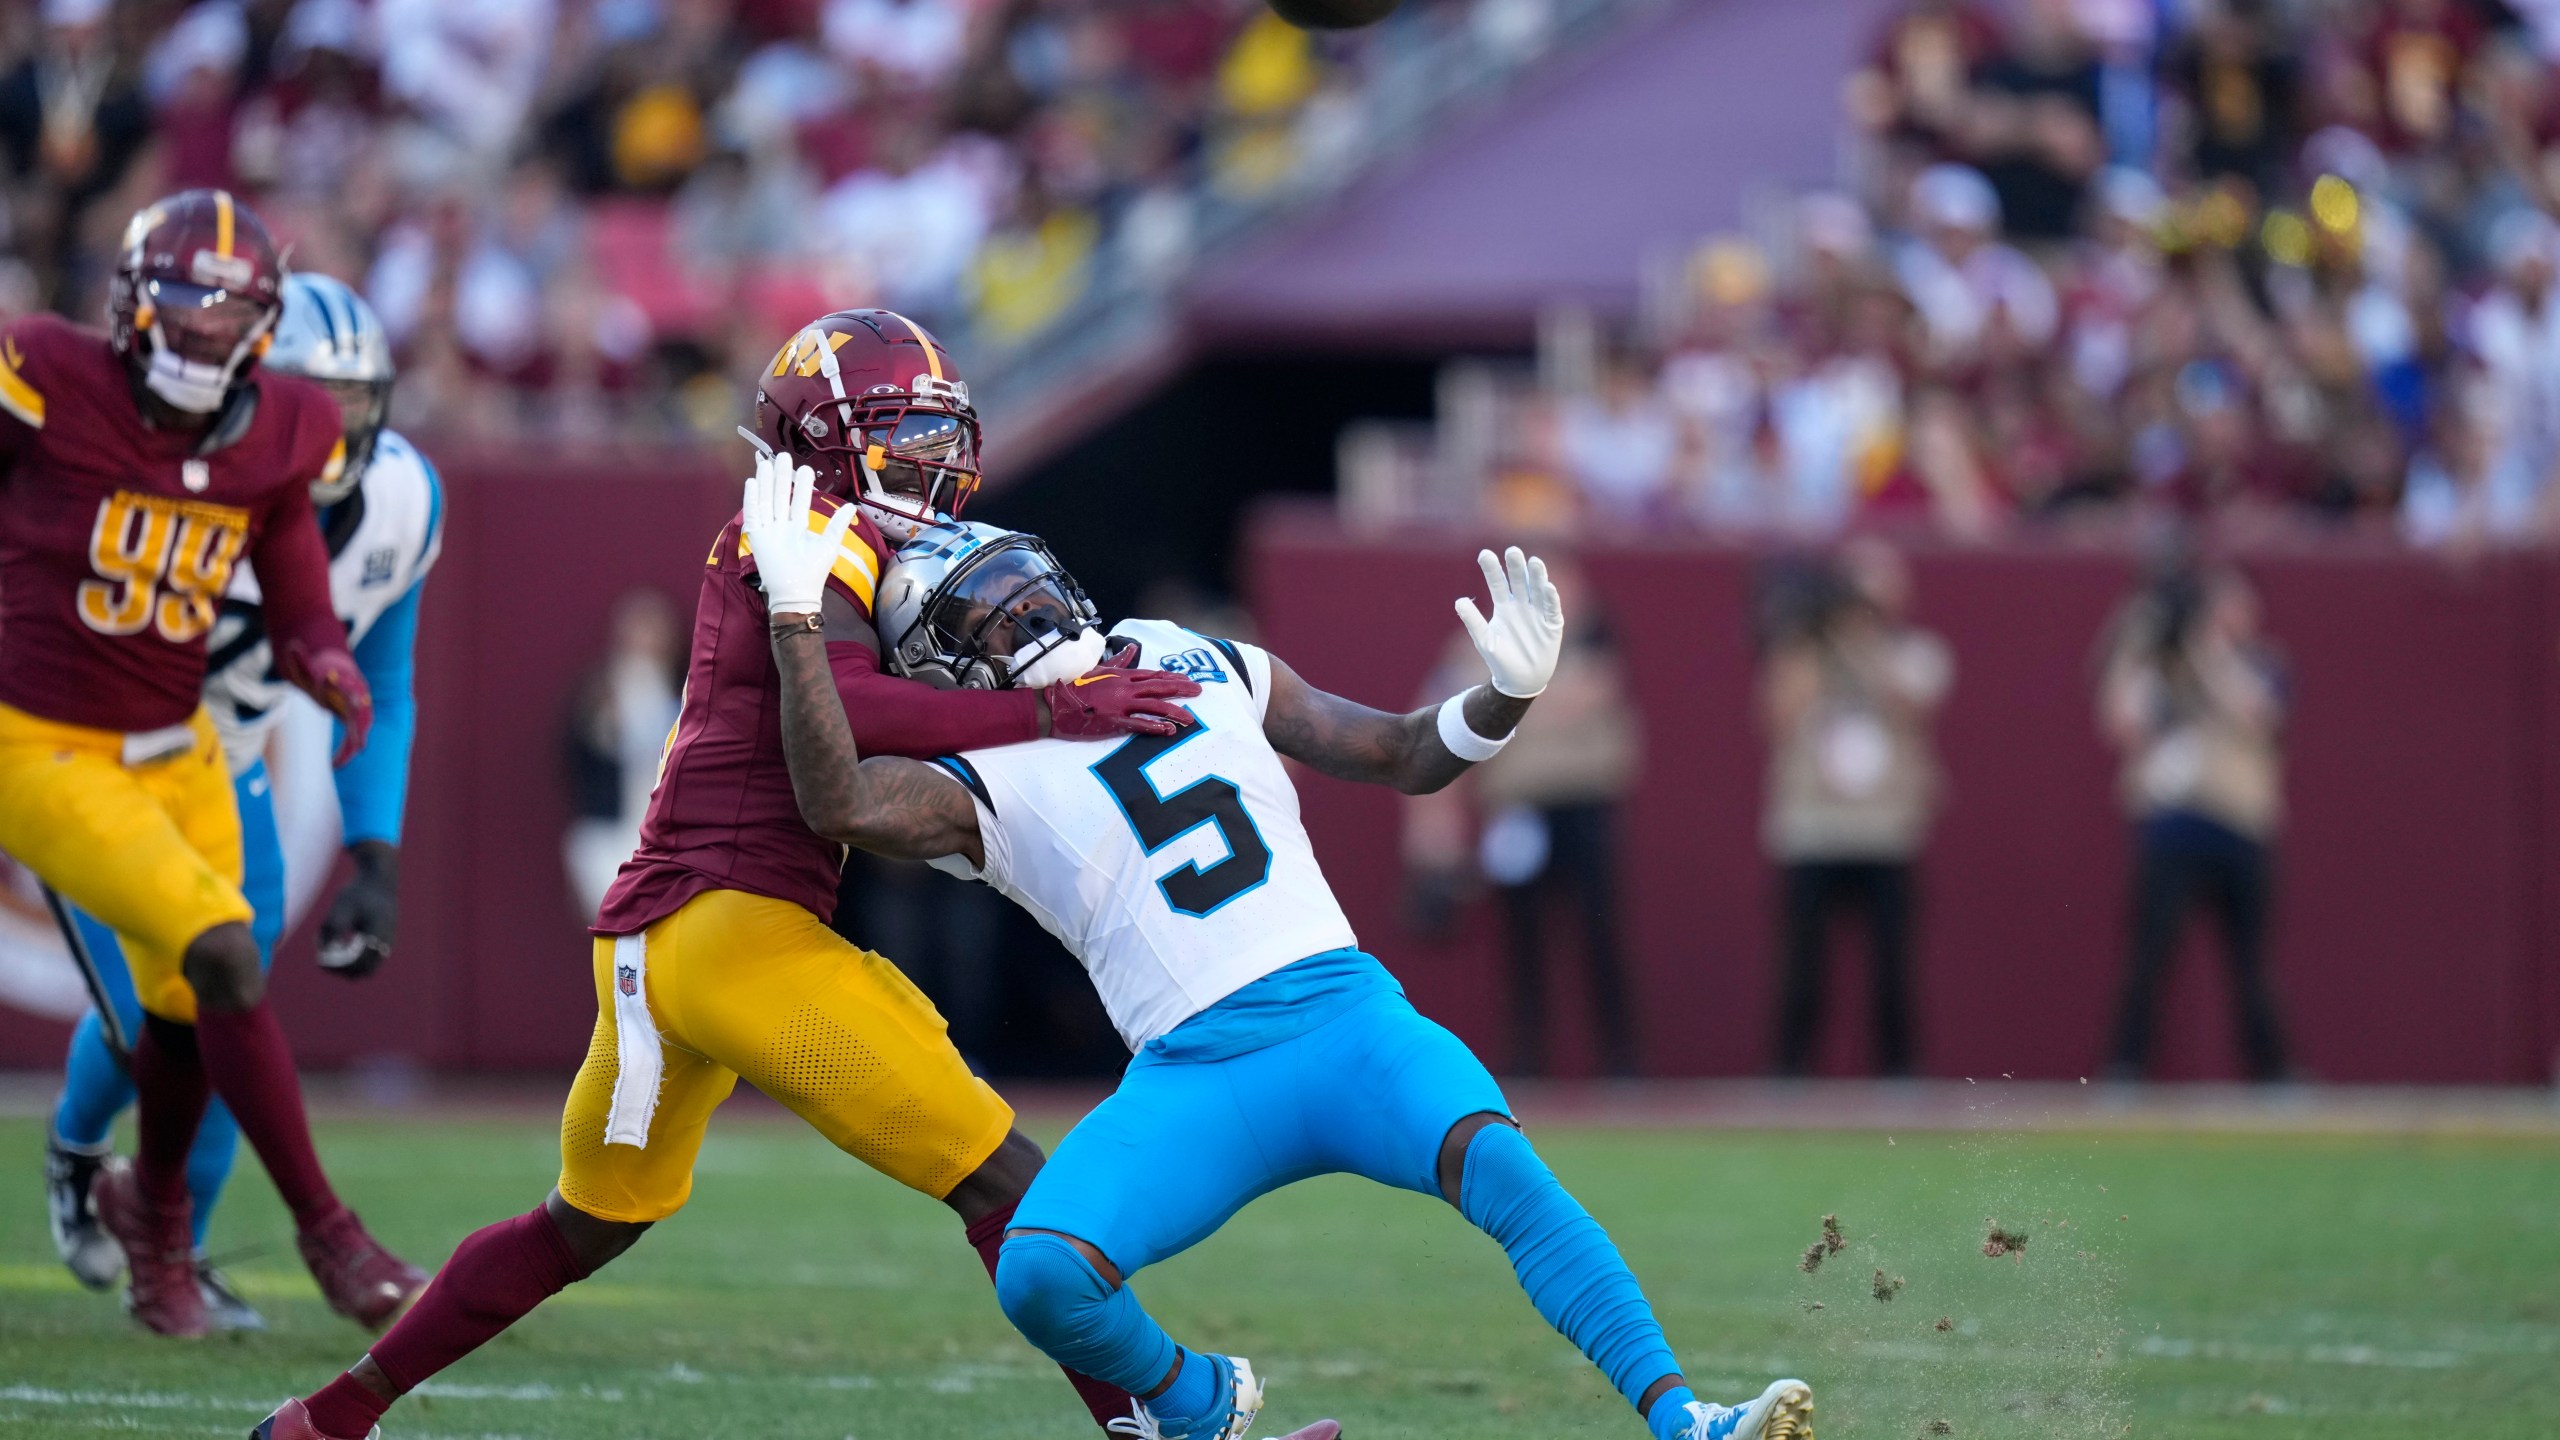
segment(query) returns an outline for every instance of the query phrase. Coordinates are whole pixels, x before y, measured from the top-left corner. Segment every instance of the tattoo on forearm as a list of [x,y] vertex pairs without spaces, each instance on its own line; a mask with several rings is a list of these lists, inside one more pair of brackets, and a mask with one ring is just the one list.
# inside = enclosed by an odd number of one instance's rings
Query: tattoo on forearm
[[976,860],[975,810],[962,787],[922,763],[894,757],[861,758],[819,636],[814,631],[776,631],[773,643],[782,696],[781,725],[786,759],[802,816],[817,832],[890,858],[927,859],[960,852]]
[[970,854],[973,864],[976,817],[973,801],[958,783],[929,764],[898,757],[875,757],[861,762],[864,814],[856,844],[873,853],[894,858],[931,859],[955,853]]
[[828,833],[857,816],[861,789],[860,756],[826,659],[823,635],[803,629],[777,630],[771,638],[782,698],[780,719],[787,764],[802,816],[815,828]]

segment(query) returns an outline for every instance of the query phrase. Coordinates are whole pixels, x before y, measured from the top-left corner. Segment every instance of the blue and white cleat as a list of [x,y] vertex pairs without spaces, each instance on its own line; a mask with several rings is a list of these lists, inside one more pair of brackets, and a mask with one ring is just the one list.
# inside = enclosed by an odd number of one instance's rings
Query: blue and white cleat
[[1774,1382],[1756,1398],[1737,1408],[1697,1401],[1689,1406],[1691,1425],[1683,1434],[1684,1440],[1814,1440],[1812,1421],[1814,1406],[1810,1387],[1800,1380],[1784,1379]]
[[[1138,1440],[1245,1440],[1263,1405],[1263,1389],[1248,1360],[1209,1353],[1202,1356],[1215,1365],[1230,1397],[1227,1412],[1223,1419],[1205,1417],[1183,1430],[1171,1430],[1140,1401],[1133,1403],[1133,1416],[1108,1422],[1106,1433]],[[1278,1440],[1337,1440],[1341,1427],[1333,1420],[1322,1420]]]

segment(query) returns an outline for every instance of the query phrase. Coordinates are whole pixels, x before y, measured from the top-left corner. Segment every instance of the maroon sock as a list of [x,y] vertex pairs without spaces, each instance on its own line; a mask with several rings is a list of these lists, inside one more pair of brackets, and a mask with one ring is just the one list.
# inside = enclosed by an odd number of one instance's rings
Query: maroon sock
[[360,1440],[368,1435],[391,1403],[354,1379],[351,1374],[343,1374],[305,1402],[313,1427],[333,1440]]
[[543,1206],[484,1228],[465,1238],[412,1307],[369,1352],[377,1367],[404,1394],[489,1340],[551,1296],[588,1274]]
[[313,1148],[289,1045],[269,1003],[263,1000],[246,1010],[235,1012],[200,1011],[196,1029],[206,1071],[215,1090],[226,1102],[300,1228],[308,1229],[343,1208],[331,1189]]
[[132,1071],[137,1097],[138,1151],[135,1174],[141,1193],[157,1207],[181,1204],[188,1195],[186,1176],[188,1155],[209,1099],[210,1087],[192,1027],[154,1016],[148,1016],[131,1054]]
[[[1113,1420],[1129,1418],[1133,1408],[1132,1397],[1124,1390],[1062,1366],[1061,1370],[1098,1425],[1107,1427]],[[991,1280],[995,1275],[1006,1230],[1017,1208],[1009,1204],[969,1225],[966,1231],[967,1240],[979,1254]]]

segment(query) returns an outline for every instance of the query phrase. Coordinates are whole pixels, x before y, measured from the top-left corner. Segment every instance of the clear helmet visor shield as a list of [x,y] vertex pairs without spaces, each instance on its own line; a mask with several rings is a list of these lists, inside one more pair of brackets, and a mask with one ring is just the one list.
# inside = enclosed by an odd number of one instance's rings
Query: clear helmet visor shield
[[277,306],[223,290],[168,281],[151,281],[143,286],[135,322],[147,338],[145,384],[161,399],[184,412],[209,413],[219,407],[237,375],[275,321]]
[[892,428],[885,444],[889,453],[895,456],[944,464],[971,464],[975,457],[963,453],[968,436],[967,428],[958,416],[938,410],[914,409],[905,413]]
[[1007,674],[1016,674],[1054,646],[1079,637],[1096,622],[1089,605],[1047,555],[1027,546],[1005,545],[952,580],[928,609],[925,617],[937,649],[952,655],[997,662]]
[[918,519],[956,518],[978,483],[977,430],[971,421],[954,412],[912,405],[865,424],[867,457],[877,491],[895,510]]

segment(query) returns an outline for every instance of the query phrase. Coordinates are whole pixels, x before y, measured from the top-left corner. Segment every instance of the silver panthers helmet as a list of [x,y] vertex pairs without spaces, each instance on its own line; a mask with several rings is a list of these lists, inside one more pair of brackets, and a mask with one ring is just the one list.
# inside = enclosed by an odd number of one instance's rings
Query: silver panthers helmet
[[357,488],[384,425],[396,369],[387,330],[371,308],[351,287],[336,279],[320,274],[292,273],[285,280],[282,312],[263,363],[268,369],[304,377],[321,385],[338,402],[345,423],[345,463],[334,480],[312,485],[312,501],[322,508],[343,499]]
[[877,591],[875,610],[890,672],[945,688],[1007,689],[1061,646],[1085,647],[1088,632],[1099,642],[1102,623],[1090,599],[1040,538],[978,522],[946,522],[925,527],[898,550]]

